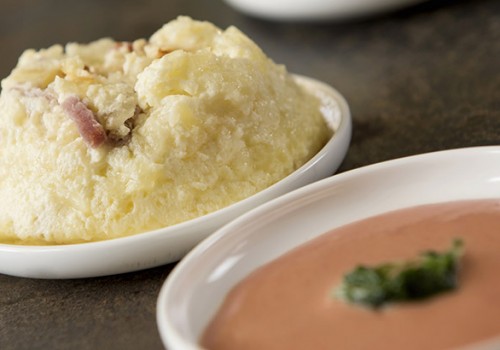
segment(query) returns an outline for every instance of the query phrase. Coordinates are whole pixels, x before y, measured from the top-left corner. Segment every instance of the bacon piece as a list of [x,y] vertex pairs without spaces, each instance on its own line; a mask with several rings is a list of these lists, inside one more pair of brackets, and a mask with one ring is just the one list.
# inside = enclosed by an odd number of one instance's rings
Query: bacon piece
[[103,127],[97,120],[93,112],[76,96],[72,96],[67,98],[61,105],[64,110],[75,123],[80,134],[86,143],[93,148],[97,148],[106,142],[107,136]]

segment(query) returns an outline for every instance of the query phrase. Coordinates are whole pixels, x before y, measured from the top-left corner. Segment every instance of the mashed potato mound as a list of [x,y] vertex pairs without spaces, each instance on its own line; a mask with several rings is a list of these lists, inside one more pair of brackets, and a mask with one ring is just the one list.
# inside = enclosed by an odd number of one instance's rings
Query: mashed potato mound
[[252,195],[278,181],[305,163],[325,144],[331,134],[319,110],[319,102],[297,85],[283,67],[274,63],[248,38],[233,26],[224,31],[209,23],[181,17],[165,25],[148,40],[140,39],[133,42],[117,42],[107,38],[83,45],[71,43],[64,47],[57,45],[40,51],[26,50],[11,75],[3,80],[0,101],[0,241],[9,243],[62,244],[110,239],[171,225],[209,213]]

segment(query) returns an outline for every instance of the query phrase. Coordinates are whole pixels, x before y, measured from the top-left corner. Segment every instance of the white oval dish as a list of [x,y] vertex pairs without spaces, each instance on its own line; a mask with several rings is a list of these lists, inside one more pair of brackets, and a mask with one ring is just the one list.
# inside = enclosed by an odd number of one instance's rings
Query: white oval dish
[[349,108],[343,97],[332,87],[313,79],[295,75],[298,82],[321,100],[321,109],[326,121],[335,133],[325,146],[309,161],[293,173],[270,187],[248,198],[220,210],[192,220],[168,227],[131,236],[104,241],[78,244],[45,246],[31,246],[0,244],[0,273],[24,277],[41,278],[78,278],[108,275],[134,271],[157,266],[178,260],[203,239],[220,227],[238,216],[263,203],[290,191],[333,174],[344,159],[351,138],[351,120]]
[[422,204],[481,198],[500,198],[500,146],[468,148],[432,153],[389,161],[345,172],[301,188],[269,202],[245,214],[222,228],[191,251],[168,277],[159,295],[157,306],[157,318],[159,330],[164,343],[170,350],[183,349],[198,349],[197,340],[220,305],[228,291],[238,282],[257,268],[311,239],[342,225],[393,210]]
[[423,0],[275,0],[271,1],[267,0],[224,0],[229,4],[238,10],[250,15],[269,19],[284,20],[314,20],[343,19],[371,15],[421,2]]

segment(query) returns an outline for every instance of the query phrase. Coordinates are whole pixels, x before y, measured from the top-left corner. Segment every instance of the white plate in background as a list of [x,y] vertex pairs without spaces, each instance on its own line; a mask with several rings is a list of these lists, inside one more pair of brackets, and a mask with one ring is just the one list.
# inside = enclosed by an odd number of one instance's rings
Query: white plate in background
[[421,2],[423,0],[224,0],[229,4],[239,11],[253,16],[278,20],[314,20],[343,19],[371,15],[393,10]]

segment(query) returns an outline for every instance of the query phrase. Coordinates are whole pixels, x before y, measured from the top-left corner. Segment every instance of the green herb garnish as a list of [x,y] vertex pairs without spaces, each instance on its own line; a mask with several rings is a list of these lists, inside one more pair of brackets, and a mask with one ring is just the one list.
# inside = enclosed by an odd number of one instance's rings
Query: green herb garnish
[[450,291],[456,288],[458,283],[458,270],[459,260],[463,254],[463,242],[459,239],[455,239],[450,249],[442,253],[431,251],[424,252],[416,260],[400,263],[388,263],[372,267],[359,266],[344,276],[343,282],[336,290],[336,295],[346,301],[374,308],[378,308],[387,303],[395,302],[420,300],[446,291]]

